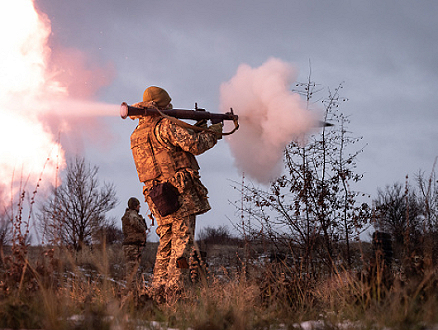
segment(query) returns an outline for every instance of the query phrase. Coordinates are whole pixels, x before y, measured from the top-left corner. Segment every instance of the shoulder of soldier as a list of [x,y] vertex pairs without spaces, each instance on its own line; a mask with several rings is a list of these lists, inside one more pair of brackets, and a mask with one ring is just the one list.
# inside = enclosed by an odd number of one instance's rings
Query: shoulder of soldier
[[155,136],[161,144],[166,145],[171,145],[172,137],[176,137],[177,135],[177,125],[167,118],[163,117],[161,117],[158,121],[157,119],[156,125],[154,130],[154,134]]
[[122,221],[123,220],[130,217],[130,211],[131,211],[128,207],[125,211],[125,212],[122,217]]
[[142,101],[140,102],[139,102],[132,104],[133,107],[142,108],[156,108],[155,104],[152,102],[148,102]]
[[191,127],[186,127],[177,123],[165,117],[162,117],[160,121],[158,122],[156,127],[155,129],[156,135],[170,136],[168,135],[170,135],[174,137],[177,137],[181,135],[192,135],[197,132],[190,128]]
[[174,128],[176,125],[169,119],[165,117],[158,117],[157,120],[157,126],[161,128]]
[[133,213],[133,217],[137,218],[138,219],[143,219],[143,216],[139,213],[136,211]]
[[125,215],[123,216],[133,217],[131,216],[136,216],[138,214],[136,210],[134,210],[127,208],[125,212]]
[[135,210],[127,210],[130,212],[126,215],[131,219],[143,219],[143,216]]

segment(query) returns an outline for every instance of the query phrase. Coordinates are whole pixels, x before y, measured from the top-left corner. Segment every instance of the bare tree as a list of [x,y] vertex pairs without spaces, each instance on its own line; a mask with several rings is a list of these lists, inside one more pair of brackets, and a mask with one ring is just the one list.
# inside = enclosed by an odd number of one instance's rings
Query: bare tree
[[425,172],[420,170],[416,176],[417,185],[419,190],[419,197],[418,199],[422,209],[425,222],[424,223],[424,232],[430,232],[434,231],[438,224],[438,182],[436,178],[435,168],[438,158],[436,158],[431,172],[429,177],[425,177]]
[[0,248],[7,244],[11,241],[12,236],[11,225],[11,215],[9,215],[9,209],[4,202],[6,199],[6,197],[3,190],[0,187]]
[[[355,160],[363,148],[350,154],[351,146],[362,138],[351,138],[346,129],[347,120],[338,110],[340,103],[347,100],[339,95],[343,85],[341,84],[322,101],[325,107],[325,120],[338,124],[332,128],[322,128],[321,132],[312,136],[305,146],[293,142],[286,147],[284,153],[285,174],[271,183],[268,190],[242,184],[241,189],[243,202],[240,207],[242,211],[247,217],[241,224],[242,231],[263,238],[276,245],[278,249],[288,248],[304,268],[306,273],[315,273],[315,261],[321,261],[331,268],[335,259],[341,256],[338,249],[339,243],[347,246],[346,261],[350,265],[350,243],[364,228],[369,221],[370,209],[367,204],[359,203],[357,199],[358,193],[351,189],[350,184],[361,180],[362,175],[355,173]],[[314,99],[315,94],[322,91],[310,78],[308,82],[296,85],[297,90],[306,100],[309,108]]]
[[428,265],[436,265],[438,258],[438,242],[437,244],[438,232],[437,226],[438,224],[438,182],[436,178],[435,168],[438,158],[436,158],[433,165],[432,170],[428,178],[425,175],[424,171],[419,171],[416,177],[419,192],[418,197],[418,202],[421,213],[421,217],[423,221],[422,226],[423,233],[421,239],[423,247],[423,253]]
[[224,244],[234,242],[238,242],[238,240],[232,236],[227,226],[223,225],[218,227],[211,227],[209,226],[201,229],[198,235],[198,240],[205,244]]
[[408,184],[404,187],[399,182],[392,185],[388,185],[383,189],[378,189],[378,197],[374,200],[375,214],[375,221],[374,226],[377,230],[391,234],[394,246],[394,250],[397,258],[409,257],[411,250],[416,245],[418,249],[419,238],[421,231],[421,223],[420,210],[417,197],[414,190],[410,188]]
[[77,157],[68,163],[64,180],[60,187],[54,188],[50,197],[41,205],[38,217],[39,218],[44,239],[51,243],[68,245],[79,251],[83,245],[92,244],[92,238],[98,233],[102,226],[107,225],[105,214],[116,206],[117,200],[113,184],[106,184],[100,189],[97,177],[98,167],[87,164],[83,158]]
[[11,217],[5,209],[4,211],[0,212],[0,248],[10,243],[12,239],[11,218]]
[[93,241],[101,245],[105,243],[107,245],[117,244],[121,244],[124,238],[122,229],[115,223],[114,219],[107,219],[100,227],[93,237]]

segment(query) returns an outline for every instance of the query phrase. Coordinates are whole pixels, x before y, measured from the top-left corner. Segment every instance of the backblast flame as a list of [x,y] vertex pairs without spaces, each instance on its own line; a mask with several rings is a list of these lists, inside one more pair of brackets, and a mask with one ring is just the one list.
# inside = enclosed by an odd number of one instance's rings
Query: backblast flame
[[35,185],[43,172],[44,178],[50,177],[49,182],[53,182],[53,176],[57,169],[64,166],[64,153],[57,139],[38,118],[40,111],[44,110],[38,103],[39,99],[48,95],[61,95],[64,91],[57,83],[46,79],[46,65],[50,50],[47,46],[47,40],[50,34],[50,27],[48,18],[38,15],[31,0],[17,0],[9,2],[1,2],[0,9],[2,16],[0,23],[0,30],[9,32],[0,34],[0,41],[4,50],[0,54],[0,117],[0,190],[3,196],[10,191],[13,196],[26,183]]
[[[86,110],[94,109],[91,115],[96,115],[96,108],[100,110],[100,115],[118,115],[118,105],[100,104],[82,99],[71,100],[76,94],[87,98],[91,96],[89,91],[95,91],[109,80],[112,75],[111,69],[106,72],[101,69],[85,70],[84,57],[79,56],[80,52],[75,50],[75,56],[68,56],[65,50],[53,52],[48,45],[51,29],[50,21],[46,15],[37,11],[32,0],[0,1],[0,22],[2,51],[0,56],[0,197],[3,201],[10,193],[13,198],[19,190],[34,189],[39,181],[42,187],[47,187],[57,182],[58,175],[65,166],[65,152],[61,145],[59,136],[79,121],[77,117],[84,114]],[[74,79],[69,79],[77,84],[71,94],[65,72],[74,72]],[[78,92],[81,76],[86,77],[88,94]],[[76,114],[76,119],[67,118],[70,113]],[[58,54],[58,62],[54,64],[54,53]],[[0,212],[5,210],[0,201]],[[99,81],[89,81],[97,76]],[[74,70],[68,70],[68,64]],[[51,118],[55,112],[56,119]],[[92,74],[97,70],[100,74]]]

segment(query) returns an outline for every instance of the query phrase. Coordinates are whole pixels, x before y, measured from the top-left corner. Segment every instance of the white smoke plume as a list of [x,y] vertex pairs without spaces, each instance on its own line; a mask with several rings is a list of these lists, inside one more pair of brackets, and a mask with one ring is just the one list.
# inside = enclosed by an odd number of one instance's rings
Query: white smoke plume
[[227,82],[222,84],[220,91],[221,99],[220,108],[221,112],[227,112],[231,107],[239,117],[240,129],[228,138],[229,144],[237,167],[246,174],[260,183],[266,184],[278,177],[282,172],[282,162],[283,150],[292,140],[305,138],[316,127],[316,114],[306,109],[306,105],[297,93],[291,92],[291,87],[297,78],[293,66],[276,58],[272,58],[259,67],[253,68],[246,64],[240,65],[235,76]]

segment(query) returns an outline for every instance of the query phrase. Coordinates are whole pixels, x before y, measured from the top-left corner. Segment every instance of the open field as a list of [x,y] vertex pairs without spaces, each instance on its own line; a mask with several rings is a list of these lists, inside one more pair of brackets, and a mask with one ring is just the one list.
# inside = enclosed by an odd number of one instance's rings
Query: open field
[[423,269],[409,277],[394,266],[389,272],[378,267],[373,271],[368,268],[365,251],[363,269],[347,270],[339,268],[328,274],[306,274],[299,272],[298,266],[289,260],[273,260],[268,251],[250,244],[228,245],[199,245],[207,253],[208,275],[186,291],[181,298],[158,304],[141,295],[150,280],[157,243],[148,243],[142,256],[141,271],[144,285],[139,286],[140,298],[135,300],[125,288],[122,246],[115,245],[83,250],[76,252],[56,248],[40,247],[29,247],[28,252],[22,255],[5,246],[2,255],[0,285],[0,328],[63,329],[146,329],[155,327],[186,329],[294,329],[315,327],[321,329],[427,329],[438,323],[436,308],[438,302],[437,277],[433,269]]

